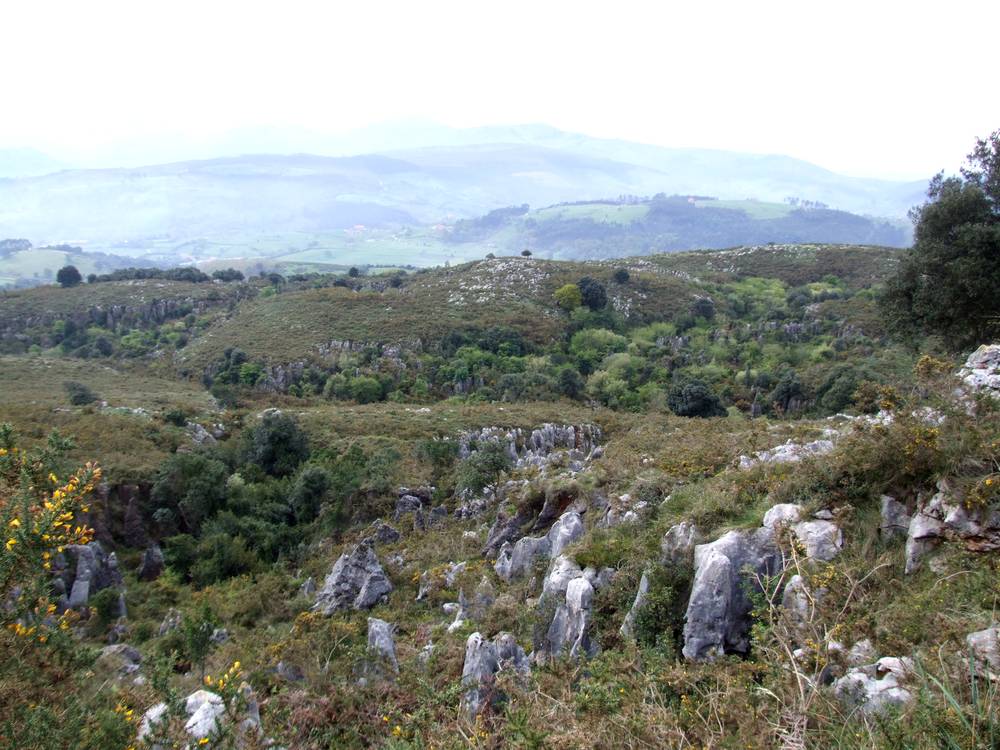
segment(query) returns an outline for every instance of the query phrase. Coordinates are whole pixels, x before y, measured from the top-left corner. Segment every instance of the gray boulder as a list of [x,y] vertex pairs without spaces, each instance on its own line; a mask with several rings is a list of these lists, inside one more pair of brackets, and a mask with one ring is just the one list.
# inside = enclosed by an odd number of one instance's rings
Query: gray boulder
[[897,538],[907,536],[911,518],[905,505],[889,495],[881,495],[881,515],[880,534],[883,540],[888,541]]
[[829,561],[838,555],[843,545],[843,535],[838,526],[829,520],[809,520],[797,523],[792,527],[797,537],[805,547],[807,557],[816,560]]
[[371,546],[365,543],[356,545],[349,553],[342,554],[325,580],[323,586],[317,593],[313,609],[327,616],[339,610],[356,609],[370,609],[386,598],[393,589],[392,585],[381,566]]
[[397,675],[399,670],[396,654],[394,636],[394,626],[383,620],[375,618],[368,618],[367,648],[369,657],[374,660],[373,671],[381,672],[385,670]]
[[634,629],[636,620],[639,612],[645,603],[649,588],[649,571],[647,570],[642,574],[634,601],[619,630],[622,637],[630,639],[634,639]]
[[378,521],[373,524],[372,530],[369,536],[375,544],[392,544],[399,541],[402,538],[400,532],[391,526],[381,521]]
[[158,635],[162,637],[174,630],[180,627],[182,620],[182,615],[176,608],[170,608],[161,623],[158,630]]
[[983,393],[995,397],[1000,397],[1000,345],[991,344],[981,346],[968,357],[964,365],[959,371],[958,375],[968,390],[978,393]]
[[749,649],[749,616],[753,605],[747,592],[760,589],[752,574],[771,575],[776,573],[781,563],[781,555],[774,542],[773,529],[766,527],[754,530],[730,531],[716,541],[695,547],[695,575],[687,610],[682,653],[689,660],[709,660],[724,654],[746,654]]
[[992,679],[1000,679],[1000,626],[995,625],[989,628],[968,634],[966,641],[970,652],[980,667],[992,673]]
[[152,581],[157,579],[161,574],[165,566],[164,557],[161,549],[158,544],[153,544],[144,551],[138,573],[139,580],[144,581]]
[[913,700],[912,694],[903,685],[913,668],[909,659],[904,658],[884,657],[873,664],[852,669],[842,677],[835,681],[833,687],[835,695],[849,708],[855,708],[867,715],[874,715],[882,713],[892,708],[904,706]]
[[912,516],[907,532],[905,573],[909,574],[916,571],[920,566],[922,559],[940,543],[944,537],[946,528],[945,519],[948,509],[946,505],[943,493],[938,492]]
[[691,521],[683,521],[668,529],[661,541],[661,563],[665,565],[692,565],[695,546],[701,542],[701,535],[696,526]]
[[498,673],[508,671],[526,675],[530,670],[530,662],[524,651],[510,633],[501,632],[491,640],[486,640],[479,632],[470,635],[467,641],[462,677],[462,682],[465,687],[462,702],[463,708],[470,718],[475,717],[489,702],[500,698],[493,686]]
[[518,540],[516,544],[504,543],[494,567],[499,577],[508,582],[515,578],[524,576],[531,572],[536,560],[558,557],[567,546],[580,538],[585,531],[580,514],[574,511],[570,511],[563,514],[544,537],[524,537]]
[[565,601],[558,606],[543,640],[536,645],[534,657],[536,663],[543,663],[547,658],[564,655],[573,658],[592,657],[596,651],[596,645],[591,641],[589,632],[592,615],[592,601],[595,590],[585,576],[580,576],[570,581],[566,590]]
[[62,585],[62,590],[70,593],[60,603],[62,609],[80,610],[87,607],[91,596],[107,588],[122,589],[123,581],[115,553],[106,554],[100,543],[95,541],[85,545],[66,545],[63,559],[57,562],[56,571]]

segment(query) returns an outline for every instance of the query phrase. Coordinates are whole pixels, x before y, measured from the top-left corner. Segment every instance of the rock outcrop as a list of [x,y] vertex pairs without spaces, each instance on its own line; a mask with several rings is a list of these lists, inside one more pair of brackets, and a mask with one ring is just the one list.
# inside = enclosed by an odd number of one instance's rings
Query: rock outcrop
[[368,673],[383,676],[387,673],[398,674],[399,670],[395,647],[394,634],[394,626],[383,620],[375,618],[368,618],[367,649],[370,661]]
[[501,632],[491,640],[485,639],[479,632],[470,635],[467,641],[462,677],[462,682],[465,688],[462,700],[463,707],[470,717],[474,717],[489,704],[500,697],[494,687],[497,673],[508,671],[524,675],[530,671],[530,663],[528,657],[510,633]]
[[509,430],[497,427],[490,427],[463,433],[459,439],[459,457],[463,460],[473,453],[476,445],[486,442],[498,442],[504,446],[516,469],[531,466],[545,468],[558,452],[567,452],[571,468],[575,462],[582,469],[582,464],[598,446],[601,435],[599,428],[593,425],[559,425],[547,423],[529,432],[517,428]]
[[775,543],[773,529],[767,526],[751,531],[730,531],[715,541],[695,547],[695,575],[687,610],[682,653],[685,658],[692,660],[706,660],[727,654],[746,654],[749,649],[749,617],[752,607],[748,591],[760,588],[752,575],[770,575],[776,573],[781,563],[781,555]]
[[144,551],[138,573],[139,580],[149,582],[157,579],[161,574],[165,566],[164,557],[162,551],[158,545],[153,544]]
[[338,610],[355,609],[370,609],[387,597],[393,588],[370,545],[363,542],[354,547],[349,553],[342,554],[325,580],[323,586],[317,593],[313,609],[327,616]]
[[880,499],[881,516],[880,533],[882,539],[886,541],[907,536],[910,523],[912,519],[905,505],[889,495],[883,495]]
[[661,551],[660,563],[664,565],[692,565],[695,546],[701,542],[701,535],[696,526],[691,521],[683,521],[668,529],[661,541],[660,547]]
[[564,601],[558,605],[544,638],[536,646],[533,656],[536,663],[542,663],[548,658],[559,656],[573,658],[592,657],[596,651],[596,645],[591,641],[589,631],[592,618],[592,601],[595,590],[587,577],[581,575],[568,582]]
[[626,615],[620,628],[619,632],[622,637],[630,639],[634,638],[634,632],[636,620],[639,612],[644,606],[649,589],[650,584],[649,579],[649,571],[647,570],[642,574],[633,603],[629,611]]
[[544,537],[523,537],[514,544],[507,542],[502,546],[494,568],[499,576],[505,581],[509,582],[513,579],[528,574],[532,569],[536,560],[558,557],[565,548],[583,535],[584,527],[580,514],[573,510],[563,514]]
[[981,346],[968,357],[963,367],[959,370],[958,375],[965,387],[975,393],[983,393],[1000,399],[1000,345],[995,344]]
[[971,633],[967,636],[966,641],[969,651],[979,668],[986,671],[992,679],[996,680],[1000,679],[1000,626],[995,625],[986,629]]
[[751,456],[740,456],[738,463],[740,469],[749,469],[761,464],[777,464],[798,462],[805,458],[822,455],[832,452],[835,443],[829,439],[821,439],[805,443],[797,443],[793,441],[789,441],[772,449],[761,451]]
[[[70,545],[66,547],[63,554],[56,556],[54,568],[56,576],[53,582],[54,592],[58,598],[58,605],[61,612],[67,609],[82,610],[87,607],[91,596],[107,588],[122,589],[123,581],[115,553],[107,554],[99,542],[92,542],[86,545]],[[117,617],[126,615],[124,610],[113,614]]]
[[905,573],[912,573],[920,567],[922,559],[947,538],[960,542],[967,549],[978,552],[1000,551],[1000,510],[986,507],[969,508],[959,499],[955,497],[948,482],[940,481],[937,487],[938,491],[926,502],[919,505],[909,524],[906,545],[906,558]]

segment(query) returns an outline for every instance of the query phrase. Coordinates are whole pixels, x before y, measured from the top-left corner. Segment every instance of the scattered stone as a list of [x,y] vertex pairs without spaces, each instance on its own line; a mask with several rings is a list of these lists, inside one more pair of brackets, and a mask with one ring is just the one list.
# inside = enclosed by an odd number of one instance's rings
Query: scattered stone
[[170,608],[167,612],[158,629],[158,634],[161,638],[170,632],[179,628],[182,621],[182,616],[178,609]]
[[497,573],[503,580],[510,582],[513,578],[528,575],[537,559],[558,557],[564,548],[581,537],[585,530],[579,513],[572,511],[563,514],[544,537],[523,537],[514,546],[508,542],[503,545],[494,567]]
[[56,556],[55,573],[62,585],[61,590],[70,594],[59,601],[60,610],[72,609],[80,611],[87,607],[91,596],[107,588],[122,589],[123,581],[115,553],[106,554],[100,543],[95,541],[85,545],[66,545],[64,555]]
[[849,667],[859,667],[863,665],[874,663],[878,658],[877,653],[873,645],[869,639],[862,639],[854,644],[848,652],[846,656],[846,662]]
[[210,637],[210,641],[215,644],[220,645],[226,643],[230,637],[227,629],[223,628],[215,628]]
[[311,598],[315,595],[317,588],[314,578],[310,576],[303,583],[300,587],[300,594],[307,598]]
[[131,675],[139,671],[142,660],[141,653],[129,644],[119,643],[104,647],[98,657],[97,664],[121,677]]
[[413,529],[423,531],[426,527],[423,511],[423,503],[421,499],[415,495],[409,494],[403,494],[398,498],[393,519],[394,523],[398,523],[401,518],[407,515],[413,515]]
[[275,674],[281,679],[287,682],[300,682],[305,680],[305,676],[302,670],[296,665],[283,661],[279,661],[275,669]]
[[399,670],[395,648],[394,635],[394,626],[383,620],[375,618],[368,618],[367,648],[369,657],[376,662],[370,665],[370,673],[380,673],[385,670],[389,670],[393,674],[398,674]]
[[959,370],[958,375],[966,387],[975,393],[983,393],[1000,399],[1000,345],[991,344],[981,346],[968,357],[963,367]]
[[401,533],[391,526],[381,521],[374,523],[370,537],[376,544],[391,544],[399,541],[401,538]]
[[185,730],[191,737],[196,739],[209,738],[220,733],[221,729],[221,721],[225,714],[225,705],[223,699],[215,693],[205,690],[198,690],[188,696],[185,702],[185,709],[189,718],[185,725]]
[[354,547],[351,552],[342,554],[334,565],[323,586],[317,593],[313,609],[327,616],[338,610],[355,609],[370,609],[387,598],[393,587],[381,566],[371,546],[364,542]]
[[834,447],[833,441],[828,439],[822,439],[802,444],[789,441],[772,449],[759,452],[751,456],[740,456],[738,462],[739,468],[744,470],[749,469],[761,464],[777,464],[798,462],[805,458],[823,455],[831,452]]

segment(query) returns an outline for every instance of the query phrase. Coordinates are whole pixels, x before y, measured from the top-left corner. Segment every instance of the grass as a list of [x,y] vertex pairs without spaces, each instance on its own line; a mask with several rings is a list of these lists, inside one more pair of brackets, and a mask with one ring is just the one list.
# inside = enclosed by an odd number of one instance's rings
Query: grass
[[649,209],[649,205],[613,205],[596,203],[589,204],[554,206],[533,211],[528,216],[539,221],[574,219],[589,219],[595,222],[626,225],[642,220],[647,214]]
[[752,200],[712,200],[708,201],[697,201],[695,206],[736,210],[744,212],[753,219],[762,220],[782,218],[790,213],[794,208],[786,204],[774,203]]

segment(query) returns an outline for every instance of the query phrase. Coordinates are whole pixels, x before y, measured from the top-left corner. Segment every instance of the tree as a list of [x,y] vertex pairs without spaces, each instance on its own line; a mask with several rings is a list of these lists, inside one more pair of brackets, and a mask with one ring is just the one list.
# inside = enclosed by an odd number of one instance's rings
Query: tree
[[256,423],[243,434],[240,449],[241,463],[255,465],[271,476],[281,477],[291,475],[300,464],[308,458],[309,454],[308,440],[295,419],[277,410],[270,410],[262,414]]
[[616,283],[622,284],[626,284],[630,279],[630,274],[626,269],[622,268],[617,268],[613,274],[613,278]]
[[226,464],[203,453],[179,453],[172,455],[161,465],[151,491],[151,498],[155,507],[154,518],[164,526],[177,526],[186,532],[197,533],[202,523],[224,507],[226,499],[226,484],[229,474]]
[[360,270],[356,267],[351,267],[348,272],[349,277],[356,278],[360,275]]
[[78,269],[72,265],[68,265],[59,269],[56,275],[56,281],[64,288],[73,287],[81,283],[83,279]]
[[579,287],[575,284],[567,284],[556,290],[554,296],[557,303],[561,308],[569,312],[581,306],[583,302],[582,294]]
[[513,462],[504,445],[496,441],[489,441],[479,445],[473,453],[463,461],[458,470],[458,486],[473,493],[479,493],[486,489],[490,489],[495,494],[503,474],[512,467]]
[[927,202],[910,213],[915,223],[914,243],[888,282],[881,304],[892,331],[904,337],[911,338],[924,335],[939,335],[947,346],[959,350],[1000,336],[1000,212],[1000,129],[985,139],[979,139],[959,177],[944,178],[941,172],[930,183]]
[[668,405],[672,412],[679,416],[690,417],[700,417],[725,416],[727,412],[721,404],[719,397],[703,382],[699,380],[690,380],[672,387],[667,398]]
[[239,281],[243,281],[245,278],[243,273],[237,269],[231,268],[226,269],[217,270],[212,273],[212,278],[225,282]]
[[68,381],[64,383],[64,389],[66,390],[70,403],[75,406],[80,406],[90,404],[97,400],[97,396],[89,387],[82,383],[74,381]]
[[525,249],[521,251],[521,256],[525,257],[526,258],[530,258],[532,255],[532,251],[528,249]]
[[590,277],[583,277],[576,283],[580,291],[583,304],[593,311],[603,309],[607,304],[607,296],[605,288],[601,283]]

